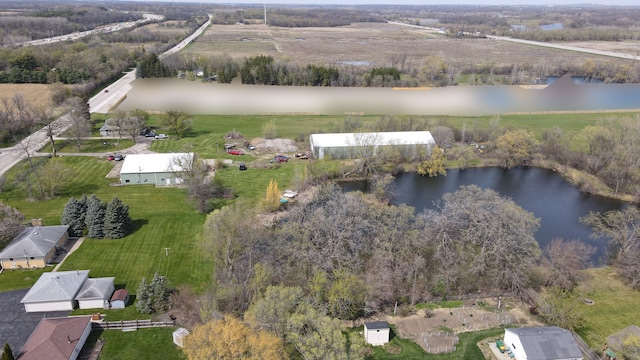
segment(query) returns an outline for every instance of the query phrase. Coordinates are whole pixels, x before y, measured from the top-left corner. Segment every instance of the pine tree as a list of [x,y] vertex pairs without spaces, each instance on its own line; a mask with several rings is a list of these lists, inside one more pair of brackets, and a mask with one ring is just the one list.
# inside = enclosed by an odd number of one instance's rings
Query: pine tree
[[106,208],[106,204],[102,203],[100,199],[94,194],[87,201],[87,209],[85,219],[85,223],[88,230],[87,237],[95,239],[100,239],[104,238],[104,227]]
[[15,359],[11,349],[8,343],[5,343],[4,350],[3,348],[2,360],[13,360]]
[[149,287],[150,288],[151,298],[150,304],[152,308],[153,312],[163,312],[169,310],[170,300],[170,292],[166,284],[166,278],[160,275],[156,272]]
[[117,197],[114,197],[111,202],[107,206],[105,211],[104,226],[104,237],[106,238],[117,239],[125,237],[131,229],[132,223],[128,211],[128,206],[123,204]]
[[145,277],[143,277],[138,288],[136,296],[136,308],[139,312],[148,314],[153,312],[152,307],[151,309],[150,302],[149,285],[147,282]]
[[68,231],[70,236],[82,236],[85,225],[85,204],[78,200],[74,198],[70,198],[64,208],[63,212],[61,216],[61,223],[64,225],[69,225],[69,229]]

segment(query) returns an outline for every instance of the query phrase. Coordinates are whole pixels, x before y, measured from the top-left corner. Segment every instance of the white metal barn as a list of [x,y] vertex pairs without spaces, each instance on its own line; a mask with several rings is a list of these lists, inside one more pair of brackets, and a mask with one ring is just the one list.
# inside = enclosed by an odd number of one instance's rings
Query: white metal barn
[[342,133],[310,134],[310,144],[311,150],[316,159],[322,159],[326,157],[341,159],[358,157],[358,150],[364,147],[373,147],[376,153],[383,147],[387,147],[392,146],[415,156],[420,150],[430,155],[431,148],[436,144],[433,138],[429,131],[407,131],[403,132],[380,132],[358,133]]
[[25,312],[41,312],[73,310],[76,306],[76,302],[75,298],[85,282],[88,278],[89,270],[78,270],[76,271],[51,272],[43,273],[37,281],[23,298],[21,302],[25,307]]
[[173,332],[173,343],[180,347],[184,347],[183,341],[185,337],[189,335],[190,334],[188,330],[184,328],[179,328]]
[[520,360],[581,360],[584,358],[572,334],[569,330],[554,326],[542,327],[510,328],[505,329],[504,343],[513,351],[515,359]]
[[152,184],[157,186],[168,185],[178,185],[183,183],[182,173],[189,170],[194,160],[194,153],[166,153],[164,154],[134,154],[126,156],[120,172],[120,176],[121,184],[125,185],[138,184]]
[[90,278],[86,280],[75,299],[77,300],[79,309],[109,309],[109,300],[114,290],[114,277],[106,277],[104,278]]
[[376,346],[384,345],[389,342],[390,332],[390,328],[387,322],[383,321],[378,321],[376,322],[365,322],[364,327],[364,333],[365,341],[370,344]]

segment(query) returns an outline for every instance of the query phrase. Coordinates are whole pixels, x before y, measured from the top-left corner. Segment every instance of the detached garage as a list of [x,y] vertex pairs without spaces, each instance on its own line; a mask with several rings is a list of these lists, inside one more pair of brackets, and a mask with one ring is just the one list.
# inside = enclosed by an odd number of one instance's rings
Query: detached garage
[[72,311],[76,306],[76,297],[85,282],[88,278],[89,270],[72,271],[54,272],[43,273],[38,280],[20,302],[25,306],[25,312]]
[[387,322],[383,321],[377,321],[375,322],[365,322],[364,327],[364,331],[365,341],[369,344],[376,346],[384,345],[389,342],[390,332],[390,328]]
[[429,131],[408,131],[404,132],[380,132],[358,133],[340,133],[314,134],[310,135],[310,147],[316,159],[322,159],[326,157],[337,159],[358,158],[358,153],[364,148],[373,147],[373,152],[378,153],[386,147],[393,147],[409,156],[413,156],[423,151],[426,154],[430,154],[431,149],[435,144],[433,137]]
[[121,184],[125,185],[142,184],[150,184],[158,186],[178,185],[183,183],[183,173],[190,170],[194,159],[194,153],[170,153],[166,154],[134,154],[126,156],[120,172],[120,176]]
[[106,277],[104,278],[93,278],[87,279],[76,297],[79,309],[109,309],[109,300],[114,291],[114,277]]

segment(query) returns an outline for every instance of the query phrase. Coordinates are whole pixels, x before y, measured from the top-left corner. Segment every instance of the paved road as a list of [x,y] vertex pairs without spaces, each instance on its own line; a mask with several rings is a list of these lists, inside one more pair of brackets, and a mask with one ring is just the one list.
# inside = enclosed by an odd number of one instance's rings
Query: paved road
[[[42,154],[35,153],[46,144],[48,140],[45,129],[41,129],[28,137],[18,144],[8,148],[0,149],[0,177],[4,174],[13,166],[23,159],[27,158],[27,153],[31,156],[41,156]],[[102,92],[97,94],[89,100],[90,110],[91,113],[107,113],[125,97],[132,87],[131,83],[136,77],[135,71],[130,71],[121,78],[109,86]],[[211,24],[210,19],[191,35],[174,47],[161,55],[163,57],[181,50],[198,36]],[[55,121],[58,135],[63,133],[71,126],[68,116],[65,115]],[[159,15],[145,14],[145,21],[162,19]],[[122,26],[128,26],[125,22]]]
[[143,14],[143,19],[123,23],[106,25],[90,30],[61,35],[47,38],[34,40],[4,46],[35,46],[49,44],[62,41],[74,40],[88,36],[93,34],[102,33],[115,32],[124,29],[131,28],[144,23],[152,21],[161,21],[165,16],[153,14]]
[[507,41],[530,45],[552,48],[563,50],[586,53],[597,55],[627,59],[636,60],[640,60],[640,56],[636,56],[628,54],[608,51],[597,50],[571,46],[541,42],[518,39],[506,37],[487,35],[486,37],[489,39],[503,41]]

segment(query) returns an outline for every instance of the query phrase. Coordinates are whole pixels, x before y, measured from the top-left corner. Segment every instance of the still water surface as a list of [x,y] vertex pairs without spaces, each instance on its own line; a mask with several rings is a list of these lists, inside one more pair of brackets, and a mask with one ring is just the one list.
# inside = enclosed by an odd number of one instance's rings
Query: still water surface
[[[505,170],[498,168],[473,168],[461,171],[456,169],[446,171],[448,175],[435,178],[424,177],[413,173],[404,173],[397,176],[393,184],[394,192],[392,204],[406,204],[415,208],[417,212],[436,208],[436,204],[443,194],[456,191],[460,186],[474,184],[486,189],[490,188],[511,199],[520,206],[540,219],[540,227],[535,236],[542,249],[557,236],[566,240],[579,239],[596,247],[597,251],[593,258],[594,265],[603,265],[606,252],[606,239],[590,239],[590,229],[579,222],[579,218],[593,211],[602,212],[623,208],[625,204],[619,201],[582,193],[555,172],[545,169],[524,167]],[[366,184],[356,182],[342,185],[345,190],[366,190]]]

